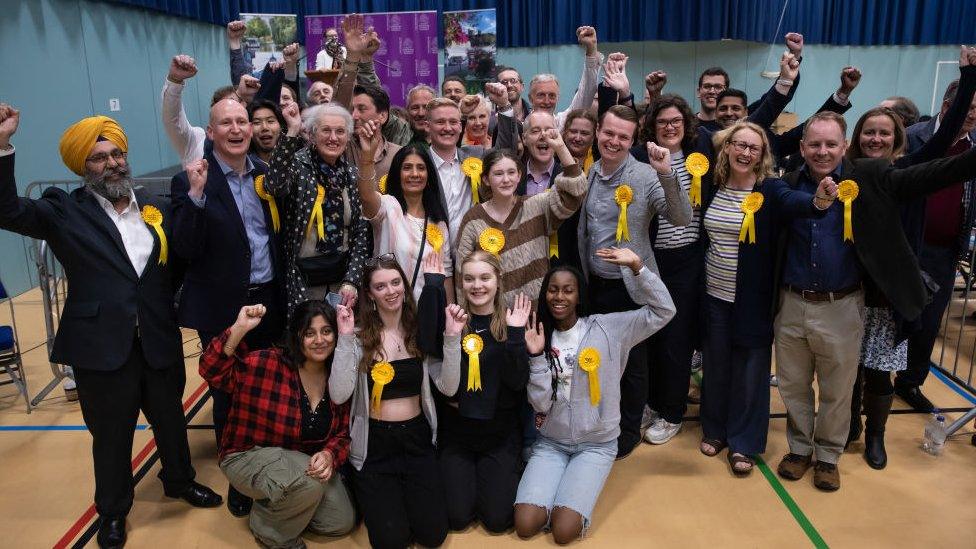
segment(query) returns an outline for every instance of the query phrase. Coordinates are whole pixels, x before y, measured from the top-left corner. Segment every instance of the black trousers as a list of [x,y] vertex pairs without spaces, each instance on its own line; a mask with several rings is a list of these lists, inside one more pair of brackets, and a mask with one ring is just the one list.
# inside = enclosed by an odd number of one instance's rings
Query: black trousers
[[97,371],[75,368],[74,372],[83,418],[93,438],[92,448],[95,478],[95,505],[100,516],[107,517],[125,517],[130,510],[134,495],[134,485],[131,466],[133,437],[140,409],[144,413],[152,427],[162,466],[159,476],[163,483],[166,496],[179,496],[195,477],[190,458],[182,400],[186,380],[184,364],[180,363],[163,370],[151,369],[144,358],[140,337],[134,339],[130,355],[120,369],[113,371]]
[[440,474],[444,483],[449,522],[451,530],[463,530],[477,519],[490,532],[503,534],[514,526],[514,504],[520,478],[522,435],[514,422],[508,436],[482,438],[487,444],[472,444],[458,440],[442,431],[439,444],[440,448],[439,456]]
[[956,273],[956,254],[954,249],[923,245],[919,255],[920,268],[927,272],[940,287],[929,304],[924,308],[920,318],[921,329],[909,337],[907,370],[898,372],[894,386],[901,388],[916,388],[923,384],[928,374],[931,356],[941,325],[942,317],[951,299]]
[[704,262],[700,243],[696,243],[676,249],[655,250],[655,257],[661,272],[661,277],[675,303],[677,311],[674,318],[648,340],[650,358],[648,362],[649,374],[648,405],[670,423],[680,423],[687,409],[687,398],[690,382],[692,356],[695,348],[701,345],[699,333],[702,289],[701,279]]
[[[648,340],[644,340],[631,349],[621,381],[620,418],[621,433],[618,438],[618,453],[622,455],[627,453],[640,442],[642,436],[640,426],[644,407],[647,401],[649,380],[648,367]],[[622,279],[604,279],[591,274],[589,281],[590,305],[592,311],[599,314],[635,310],[641,307],[630,298]]]
[[437,547],[443,544],[448,532],[448,520],[443,488],[433,445],[431,430],[423,414],[410,420],[393,422],[370,419],[367,457],[362,469],[355,474],[354,485],[357,499],[363,514],[371,547],[379,549],[404,548],[413,543],[428,547]]

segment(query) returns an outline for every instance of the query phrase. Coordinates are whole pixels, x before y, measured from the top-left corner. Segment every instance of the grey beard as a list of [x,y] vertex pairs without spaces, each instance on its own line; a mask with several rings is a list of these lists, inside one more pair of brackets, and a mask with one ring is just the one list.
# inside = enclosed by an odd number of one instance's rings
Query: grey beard
[[108,168],[101,174],[97,176],[86,174],[84,178],[85,184],[88,189],[97,194],[112,202],[124,197],[130,197],[133,186],[128,167],[113,170],[114,173],[122,176],[122,180],[115,182],[110,182],[106,181],[106,175],[108,175]]

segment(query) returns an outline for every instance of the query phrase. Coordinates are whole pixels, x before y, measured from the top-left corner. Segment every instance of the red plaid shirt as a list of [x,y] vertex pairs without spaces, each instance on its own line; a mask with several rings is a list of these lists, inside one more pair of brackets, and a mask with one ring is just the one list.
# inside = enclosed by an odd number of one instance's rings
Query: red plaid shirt
[[230,332],[229,328],[212,341],[199,360],[199,374],[213,387],[232,394],[232,403],[221,441],[220,459],[231,453],[245,451],[257,446],[266,447],[278,447],[313,454],[324,449],[331,452],[335,468],[346,461],[350,444],[350,403],[337,405],[328,397],[332,418],[328,435],[324,441],[301,441],[301,382],[298,372],[287,365],[280,350],[276,348],[248,352],[244,341],[239,344],[233,356],[224,355],[223,349]]

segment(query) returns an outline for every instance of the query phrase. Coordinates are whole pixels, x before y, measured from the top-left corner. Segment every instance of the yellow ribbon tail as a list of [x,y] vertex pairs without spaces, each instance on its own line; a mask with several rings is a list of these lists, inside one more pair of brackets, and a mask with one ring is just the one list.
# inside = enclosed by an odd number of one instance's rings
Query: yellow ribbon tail
[[382,395],[383,388],[385,384],[378,383],[374,383],[373,387],[371,391],[370,401],[371,409],[374,413],[379,413],[381,405]]
[[480,203],[480,200],[478,191],[478,187],[480,183],[480,176],[475,175],[470,177],[471,184],[472,202],[474,204]]
[[589,391],[590,401],[592,406],[597,406],[599,403],[601,398],[599,380],[597,370],[588,372]]
[[740,228],[739,238],[738,242],[746,242],[747,236],[748,234],[748,243],[753,244],[756,242],[755,225],[754,214],[751,212],[745,212],[743,221]]
[[280,218],[276,203],[274,199],[269,196],[268,203],[271,216],[272,220],[273,229],[276,234],[280,231]]
[[310,234],[314,225],[317,232],[318,240],[325,240],[324,230],[323,213],[320,204],[316,204],[313,209],[306,232],[306,235]]
[[852,217],[852,205],[853,199],[844,200],[844,215],[843,238],[844,241],[849,241],[853,242]]
[[160,249],[158,263],[164,265],[167,263],[168,257],[168,242],[165,234],[161,226],[157,224],[152,226],[157,234],[160,244]]
[[469,355],[468,362],[468,372],[467,391],[477,391],[482,389],[480,374],[480,366],[479,353],[473,353]]
[[693,175],[689,192],[689,199],[692,206],[701,206],[701,176],[697,175]]
[[549,257],[559,257],[558,246],[558,233],[555,232],[550,235],[549,240]]
[[620,213],[618,219],[618,223],[616,231],[616,239],[618,243],[623,240],[630,241],[627,219],[627,204],[620,204]]

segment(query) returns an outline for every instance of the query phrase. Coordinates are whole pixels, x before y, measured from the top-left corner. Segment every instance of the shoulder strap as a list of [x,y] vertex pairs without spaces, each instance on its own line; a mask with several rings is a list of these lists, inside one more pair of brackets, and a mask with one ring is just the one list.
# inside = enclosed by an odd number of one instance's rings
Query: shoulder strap
[[422,237],[420,245],[418,249],[418,255],[410,287],[412,292],[415,285],[423,259],[423,252],[427,237],[428,216],[425,215],[424,225],[422,233]]

